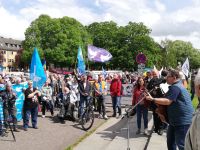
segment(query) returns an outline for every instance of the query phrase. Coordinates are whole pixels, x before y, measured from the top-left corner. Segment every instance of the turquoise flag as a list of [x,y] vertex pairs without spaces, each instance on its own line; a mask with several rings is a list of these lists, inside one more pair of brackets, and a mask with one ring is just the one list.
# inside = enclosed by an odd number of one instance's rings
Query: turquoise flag
[[83,57],[82,51],[80,47],[78,49],[78,53],[77,57],[78,61],[78,70],[79,74],[85,74],[85,68],[86,68]]
[[46,81],[47,78],[43,67],[39,56],[37,48],[34,48],[34,51],[32,57],[30,71],[30,78],[33,82],[33,87],[41,89],[41,88]]

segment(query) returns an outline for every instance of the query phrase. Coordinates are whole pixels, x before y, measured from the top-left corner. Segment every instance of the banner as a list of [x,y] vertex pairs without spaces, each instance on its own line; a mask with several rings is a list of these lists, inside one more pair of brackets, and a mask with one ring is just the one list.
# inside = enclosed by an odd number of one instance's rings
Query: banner
[[[12,85],[12,88],[15,93],[16,93],[17,97],[15,104],[16,105],[17,113],[17,119],[19,122],[22,118],[22,110],[24,102],[25,97],[24,96],[23,90],[27,88],[28,88],[28,86],[27,82],[23,82],[25,83],[17,84]],[[3,120],[3,113],[2,106],[2,102],[0,102],[0,120]],[[0,91],[4,90],[4,88],[0,88]]]
[[[132,97],[133,85],[134,84],[122,84],[123,88],[123,95],[121,96],[126,97]],[[110,83],[107,83],[107,92],[109,96],[110,94]]]

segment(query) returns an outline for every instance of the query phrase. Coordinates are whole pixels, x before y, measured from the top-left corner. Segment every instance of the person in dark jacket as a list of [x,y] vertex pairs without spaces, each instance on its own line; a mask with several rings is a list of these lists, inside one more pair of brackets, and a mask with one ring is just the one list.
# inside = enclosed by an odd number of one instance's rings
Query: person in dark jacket
[[37,124],[38,110],[38,106],[39,102],[38,101],[40,95],[41,97],[41,95],[40,91],[35,88],[33,88],[32,81],[29,81],[28,83],[28,87],[25,91],[25,95],[24,108],[24,115],[23,122],[24,130],[26,131],[28,130],[29,122],[30,114],[31,116],[32,122],[32,126],[34,129],[38,129]]
[[87,106],[88,102],[89,98],[90,100],[91,88],[92,90],[90,82],[87,80],[87,76],[84,74],[81,76],[81,80],[77,82],[79,82],[78,86],[79,85],[78,87],[80,95],[80,99],[79,106],[80,104],[79,111],[79,112],[80,117],[83,113],[83,108],[85,103]]
[[11,83],[7,83],[6,85],[6,89],[0,94],[1,99],[2,97],[3,104],[3,108],[4,122],[6,130],[6,132],[8,132],[9,122],[8,124],[9,116],[13,117],[12,118],[13,125],[13,129],[15,132],[19,132],[19,130],[17,129],[17,125],[16,108],[15,103],[17,98],[15,93],[14,93],[12,89],[12,85]]

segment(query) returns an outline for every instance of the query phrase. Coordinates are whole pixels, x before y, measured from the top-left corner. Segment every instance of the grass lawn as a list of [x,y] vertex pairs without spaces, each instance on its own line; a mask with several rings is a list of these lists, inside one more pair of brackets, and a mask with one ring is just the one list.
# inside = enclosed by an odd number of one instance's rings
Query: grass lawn
[[192,102],[194,108],[196,109],[196,108],[198,104],[198,100],[197,96],[195,96]]

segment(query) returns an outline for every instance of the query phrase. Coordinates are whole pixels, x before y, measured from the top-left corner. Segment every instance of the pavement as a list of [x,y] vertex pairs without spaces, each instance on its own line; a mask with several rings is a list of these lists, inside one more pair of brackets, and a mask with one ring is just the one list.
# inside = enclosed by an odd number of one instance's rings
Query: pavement
[[[28,131],[24,131],[22,126],[23,122],[21,121],[18,123],[20,132],[14,132],[16,138],[16,142],[14,142],[11,132],[9,132],[7,137],[0,137],[0,150],[64,150],[69,146],[76,142],[80,137],[84,136],[87,132],[82,129],[80,124],[75,122],[69,121],[66,120],[65,123],[61,123],[57,117],[58,116],[52,117],[50,116],[50,112],[46,112],[46,117],[44,118],[41,117],[41,111],[39,114],[38,121],[38,125],[39,129],[35,129],[31,127],[27,129],[29,130]],[[93,125],[91,129],[92,130],[96,128],[106,120],[100,119],[96,117]],[[56,115],[59,112],[55,112]]]
[[[0,150],[64,150],[71,145],[75,143],[82,137],[88,133],[83,130],[79,124],[71,121],[67,121],[63,124],[59,121],[57,117],[50,117],[50,112],[47,112],[47,118],[41,118],[41,111],[38,120],[38,125],[39,129],[28,128],[28,131],[23,131],[22,125],[22,121],[19,122],[21,132],[15,133],[16,139],[15,143],[11,134],[9,131],[8,137],[0,137]],[[126,129],[128,120],[126,116],[124,119],[110,117],[112,114],[112,106],[110,97],[108,96],[106,99],[106,108],[109,119],[106,121],[102,119],[97,119],[97,112],[95,112],[96,116],[95,121],[93,127],[88,132],[92,131],[97,128],[95,132],[89,136],[73,149],[76,150],[123,150],[127,149],[127,131]],[[146,136],[142,134],[136,135],[135,133],[137,129],[136,124],[136,116],[134,116],[129,118],[130,132],[130,149],[141,150],[145,149],[150,150],[166,150],[166,135],[160,136],[154,133],[151,134],[151,136]],[[123,106],[131,104],[131,98],[123,98],[122,102]],[[151,131],[153,123],[152,118],[151,112],[149,112],[149,131]],[[102,125],[99,127],[97,126]]]
[[[8,133],[8,137],[1,137],[0,135],[0,150],[64,150],[71,145],[72,145],[77,142],[80,138],[84,137],[88,132],[84,131],[79,123],[66,120],[65,123],[61,123],[57,117],[56,114],[59,112],[55,111],[55,116],[51,118],[50,112],[46,112],[46,117],[44,118],[41,117],[41,112],[39,112],[38,123],[38,125],[39,129],[28,128],[28,131],[24,131],[23,128],[23,123],[22,121],[18,122],[20,132],[15,132],[16,142],[14,142],[11,132]],[[95,129],[103,123],[106,121],[103,119],[99,119],[97,114],[99,112],[95,112],[95,120],[93,125],[89,132],[94,130]],[[106,107],[108,117],[112,116],[112,104],[110,96],[106,96]],[[124,98],[122,103],[123,105],[131,103],[130,98]]]
[[[118,118],[111,118],[94,132],[93,134],[88,137],[73,149],[74,150],[125,150],[129,150],[128,147],[131,150],[167,150],[166,139],[166,133],[165,133],[161,136],[156,133],[152,133],[153,125],[152,113],[150,111],[149,114],[149,119],[148,128],[150,135],[151,136],[147,136],[142,133],[138,135],[136,135],[137,128],[136,125],[136,116],[130,117],[131,118],[124,117],[124,119]],[[130,136],[128,141],[128,134],[127,129],[128,123],[129,122],[129,129]]]

